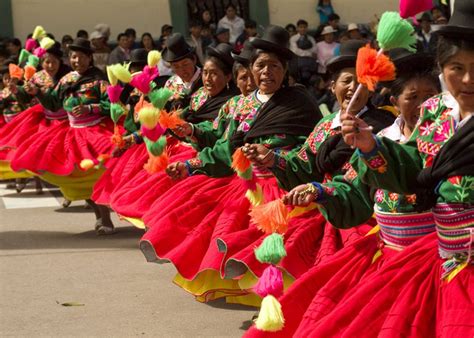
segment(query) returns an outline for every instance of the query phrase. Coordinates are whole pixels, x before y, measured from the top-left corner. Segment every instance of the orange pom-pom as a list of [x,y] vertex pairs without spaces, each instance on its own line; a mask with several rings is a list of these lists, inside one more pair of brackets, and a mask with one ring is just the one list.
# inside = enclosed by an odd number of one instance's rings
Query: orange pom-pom
[[282,234],[286,232],[288,227],[289,213],[287,207],[283,203],[281,199],[278,199],[262,205],[256,206],[250,211],[251,218],[258,228],[266,233],[272,233],[276,232]]
[[36,70],[33,66],[27,65],[24,69],[24,76],[27,81],[31,79],[36,72]]
[[248,159],[244,154],[241,148],[237,148],[232,156],[232,162],[231,167],[236,171],[242,173],[249,169],[251,164],[251,163]]
[[120,130],[118,126],[116,124],[114,127],[114,133],[111,138],[111,142],[117,147],[121,149],[122,148],[125,146],[125,142],[120,132]]
[[178,126],[184,124],[185,122],[179,115],[179,111],[172,111],[169,113],[164,110],[163,109],[160,113],[159,122],[158,122],[162,128],[169,129],[174,129]]
[[157,156],[150,154],[147,162],[144,166],[143,168],[150,174],[160,172],[166,169],[169,163],[169,157],[166,151],[164,151],[161,155]]
[[8,65],[9,69],[9,73],[11,78],[16,78],[20,80],[21,80],[23,76],[23,72],[22,68],[12,63]]
[[391,60],[386,55],[382,54],[378,55],[376,50],[368,45],[359,49],[358,52],[356,64],[356,70],[359,83],[364,84],[370,91],[374,91],[376,84],[380,81],[390,81],[395,79],[395,66]]
[[135,106],[134,109],[134,113],[137,117],[138,115],[138,113],[142,108],[147,107],[152,107],[154,106],[150,103],[146,101],[145,102],[144,95],[141,95],[139,100]]
[[111,155],[109,154],[100,154],[97,158],[98,161],[101,162],[107,161],[107,160],[111,158]]
[[89,159],[85,159],[80,162],[80,168],[85,171],[86,171],[93,168],[95,164],[94,164],[93,160]]

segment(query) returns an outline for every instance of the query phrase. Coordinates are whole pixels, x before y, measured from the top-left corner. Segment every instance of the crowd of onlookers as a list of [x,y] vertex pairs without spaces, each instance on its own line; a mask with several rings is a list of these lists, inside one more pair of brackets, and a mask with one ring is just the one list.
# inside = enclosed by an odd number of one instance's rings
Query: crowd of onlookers
[[[298,56],[290,62],[290,83],[300,83],[309,88],[316,97],[320,104],[326,104],[329,109],[333,109],[334,100],[329,89],[330,80],[326,74],[325,62],[337,53],[341,42],[351,39],[358,39],[373,43],[378,17],[374,16],[373,22],[362,24],[352,23],[342,24],[340,16],[335,12],[330,0],[319,0],[316,10],[319,15],[320,26],[311,29],[305,19],[299,19],[296,24],[291,23],[285,26],[290,35],[290,49]],[[213,18],[210,10],[204,9],[188,22],[189,31],[187,41],[195,50],[200,63],[204,60],[207,47],[223,43],[231,44],[237,54],[247,41],[257,36],[261,28],[255,20],[241,18],[235,5],[229,4],[225,9],[225,15],[219,20]],[[161,34],[158,38],[145,31],[138,40],[135,28],[128,28],[113,39],[110,28],[107,24],[97,24],[91,33],[81,29],[75,36],[89,39],[94,50],[93,58],[95,66],[104,71],[107,65],[129,61],[131,49],[161,50],[165,47],[167,38],[173,33],[173,26],[166,24],[161,27]],[[436,6],[429,12],[424,13],[414,24],[417,32],[418,48],[420,52],[434,53],[436,46],[436,35],[432,33],[440,26],[448,22],[449,10],[441,6]],[[23,44],[17,37],[0,41],[0,65],[11,62],[16,63]],[[74,36],[64,35],[60,40],[50,35],[61,43],[64,54],[64,62],[68,65],[68,44],[72,43]],[[161,75],[168,75],[172,72],[166,63],[160,62],[159,67]]]

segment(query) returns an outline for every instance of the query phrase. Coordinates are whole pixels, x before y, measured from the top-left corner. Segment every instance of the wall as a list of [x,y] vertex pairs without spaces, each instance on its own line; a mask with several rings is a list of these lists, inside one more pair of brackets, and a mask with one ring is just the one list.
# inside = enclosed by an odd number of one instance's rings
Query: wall
[[[270,16],[270,23],[284,26],[291,22],[295,24],[298,19],[304,19],[308,22],[310,27],[315,27],[319,25],[319,16],[316,10],[318,0],[268,0]],[[360,23],[367,23],[371,21],[375,13],[380,14],[387,10],[394,11],[398,11],[399,0],[332,0],[333,7],[335,11],[341,18],[341,22],[346,24],[351,22]]]
[[[27,34],[31,33],[36,25],[40,24],[59,39],[65,34],[69,34],[75,37],[76,32],[80,29],[86,29],[90,34],[97,23],[107,23],[111,28],[111,40],[115,40],[117,35],[129,27],[136,28],[138,39],[143,32],[149,32],[157,39],[161,33],[161,25],[171,23],[171,19],[168,0],[47,0],[12,0],[12,9],[14,34],[22,40],[26,38]],[[61,13],[60,17],[55,13]],[[44,3],[48,4],[47,8]]]

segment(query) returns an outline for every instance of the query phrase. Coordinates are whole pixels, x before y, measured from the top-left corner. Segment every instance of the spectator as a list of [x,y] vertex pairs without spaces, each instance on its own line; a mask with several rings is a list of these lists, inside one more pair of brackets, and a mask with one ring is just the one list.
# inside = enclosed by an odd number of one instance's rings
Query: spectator
[[361,33],[357,24],[353,23],[351,23],[348,25],[347,32],[347,36],[349,40],[363,40],[362,34]]
[[129,50],[132,50],[140,47],[138,43],[136,41],[136,32],[134,28],[127,28],[124,33],[127,37],[129,41]]
[[159,39],[157,44],[160,51],[162,51],[165,45],[167,37],[171,35],[173,31],[173,26],[169,25],[170,24],[166,24],[161,27],[161,35]]
[[152,50],[156,50],[158,49],[152,36],[149,32],[146,32],[142,34],[140,44],[140,48],[142,48],[146,50],[148,52]]
[[203,29],[208,30],[209,32],[209,38],[212,39],[212,35],[213,35],[216,29],[216,24],[215,24],[212,16],[210,11],[208,10],[204,10],[201,15]]
[[419,20],[421,28],[417,33],[418,47],[418,51],[433,54],[435,54],[436,50],[437,42],[436,36],[433,32],[431,25],[432,20],[430,14],[426,11]]
[[246,41],[257,36],[257,25],[256,21],[249,19],[245,21],[245,29],[243,33],[237,38],[235,46],[235,50],[239,52],[241,51]]
[[202,27],[202,23],[200,21],[194,20],[190,22],[190,36],[188,40],[187,38],[187,43],[194,48],[200,65],[203,65],[204,61],[204,53],[206,45],[205,45],[201,36]]
[[332,26],[328,25],[323,30],[321,34],[323,41],[316,43],[316,49],[317,57],[319,65],[318,68],[318,73],[326,75],[326,68],[325,66],[327,61],[334,55],[334,51],[339,45],[339,43],[335,42],[335,36],[334,34],[336,31]]
[[89,35],[87,31],[82,29],[81,29],[77,31],[76,36],[78,38],[80,38],[89,39]]
[[298,33],[290,38],[290,49],[297,55],[303,57],[316,57],[316,43],[315,39],[307,34],[308,26],[307,21],[300,19],[297,23],[297,29]]
[[334,13],[334,10],[331,3],[331,0],[319,0],[318,2],[317,9],[316,9],[319,14],[320,21],[320,25],[325,25],[327,24],[329,20],[329,16]]
[[73,43],[73,39],[72,36],[68,35],[64,35],[62,38],[61,43],[61,48],[63,52],[63,55],[62,60],[65,65],[70,65],[69,56],[69,44]]
[[129,43],[129,39],[125,33],[120,33],[117,38],[117,40],[118,46],[113,50],[109,56],[108,62],[109,66],[110,64],[123,63],[129,60],[130,58],[130,52],[129,48],[130,44]]
[[230,3],[226,8],[226,15],[220,20],[218,24],[218,28],[228,28],[230,35],[230,40],[229,40],[231,44],[235,44],[236,40],[245,29],[245,24],[244,20],[240,17],[236,15],[236,7]]
[[94,31],[90,34],[91,44],[94,50],[93,55],[94,65],[101,70],[105,72],[106,71],[106,67],[108,63],[108,59],[111,52],[110,47],[106,43],[106,39],[99,31]]
[[290,38],[296,34],[297,34],[296,27],[294,24],[290,23],[285,26],[285,28],[288,32],[290,36]]
[[17,38],[11,38],[13,39],[9,39],[6,44],[6,49],[9,53],[10,54],[9,58],[14,59],[17,61],[18,61],[19,54],[22,47],[21,41]]
[[106,24],[102,23],[98,23],[94,28],[94,30],[100,32],[105,40],[106,43],[108,43],[111,34],[110,29],[110,27]]
[[219,27],[216,32],[214,38],[214,40],[211,45],[212,47],[216,47],[217,45],[221,43],[225,43],[230,44],[230,34],[229,29],[225,28]]

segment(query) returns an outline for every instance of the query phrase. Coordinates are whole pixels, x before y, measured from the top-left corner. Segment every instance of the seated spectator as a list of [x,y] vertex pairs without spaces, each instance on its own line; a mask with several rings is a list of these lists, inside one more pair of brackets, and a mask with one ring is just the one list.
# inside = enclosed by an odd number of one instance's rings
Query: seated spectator
[[77,31],[76,36],[78,38],[80,38],[89,39],[89,35],[87,31],[82,29],[81,29]]
[[187,40],[187,43],[191,46],[195,48],[195,52],[198,58],[198,62],[201,66],[204,64],[205,50],[206,45],[202,37],[201,38],[202,24],[200,21],[194,20],[190,22],[190,36]]
[[61,43],[61,50],[63,51],[63,55],[62,60],[65,65],[70,65],[69,56],[69,44],[73,43],[73,39],[72,36],[68,35],[64,35],[62,38]]
[[228,30],[230,29],[218,27],[214,37],[214,39],[210,46],[212,47],[216,47],[218,44],[223,43],[230,44],[230,31]]
[[285,28],[288,32],[290,36],[290,38],[295,35],[297,34],[296,26],[294,24],[290,23],[285,26]]
[[317,42],[316,47],[317,59],[319,64],[318,69],[318,73],[326,75],[326,66],[325,68],[326,63],[334,54],[334,50],[339,47],[339,43],[335,42],[335,33],[337,32],[332,26],[328,25],[323,30],[320,35],[323,37],[323,41]]
[[132,49],[140,48],[140,46],[138,42],[136,42],[136,30],[133,28],[127,28],[124,33],[128,37],[129,41],[129,50],[134,50]]
[[129,61],[130,57],[129,43],[129,39],[125,33],[120,33],[117,38],[117,40],[118,46],[113,50],[109,56],[108,62],[109,66],[110,64],[123,63],[127,61]]
[[257,36],[257,25],[256,21],[249,19],[245,21],[245,29],[243,33],[237,38],[235,46],[235,50],[239,52],[241,51],[243,47],[245,42],[250,39]]
[[149,32],[146,32],[142,34],[140,44],[140,48],[142,48],[149,52],[149,51],[158,49],[152,36]]
[[[355,23],[350,23],[348,26],[347,31],[347,35],[348,39],[353,40],[364,40],[364,39],[357,24]],[[341,42],[340,40],[339,42]]]
[[161,27],[161,35],[157,42],[158,50],[161,51],[162,51],[165,45],[167,37],[171,35],[173,32],[173,26],[169,25],[170,24],[166,24]]
[[93,54],[94,65],[101,70],[105,72],[106,71],[106,67],[108,63],[108,59],[111,52],[110,47],[106,43],[105,37],[99,31],[94,31],[90,34],[91,44],[94,51]]
[[17,38],[11,38],[13,39],[9,39],[6,44],[6,49],[9,53],[9,58],[13,60],[14,59],[16,64],[18,61],[18,59],[21,48],[22,50],[22,45],[20,40]]
[[210,11],[206,9],[206,10],[203,11],[201,15],[203,32],[204,32],[203,37],[206,37],[212,40],[212,37],[215,32],[216,28],[216,25]]
[[308,32],[308,25],[307,21],[300,19],[297,23],[297,31],[298,33],[290,38],[290,49],[297,55],[303,57],[316,57],[316,42],[314,38],[308,35],[307,30]]
[[426,11],[419,20],[421,29],[417,33],[417,38],[418,42],[417,46],[418,51],[432,54],[436,54],[437,38],[435,33],[434,35],[431,26],[431,22],[432,22],[430,14]]
[[229,30],[230,38],[229,42],[234,45],[237,39],[244,30],[245,28],[245,23],[243,19],[237,15],[237,9],[233,4],[229,4],[226,8],[226,14],[223,18],[219,20],[217,28],[224,28]]
[[98,23],[94,28],[94,30],[100,32],[105,40],[106,43],[108,43],[111,34],[110,27],[106,24],[102,23]]

